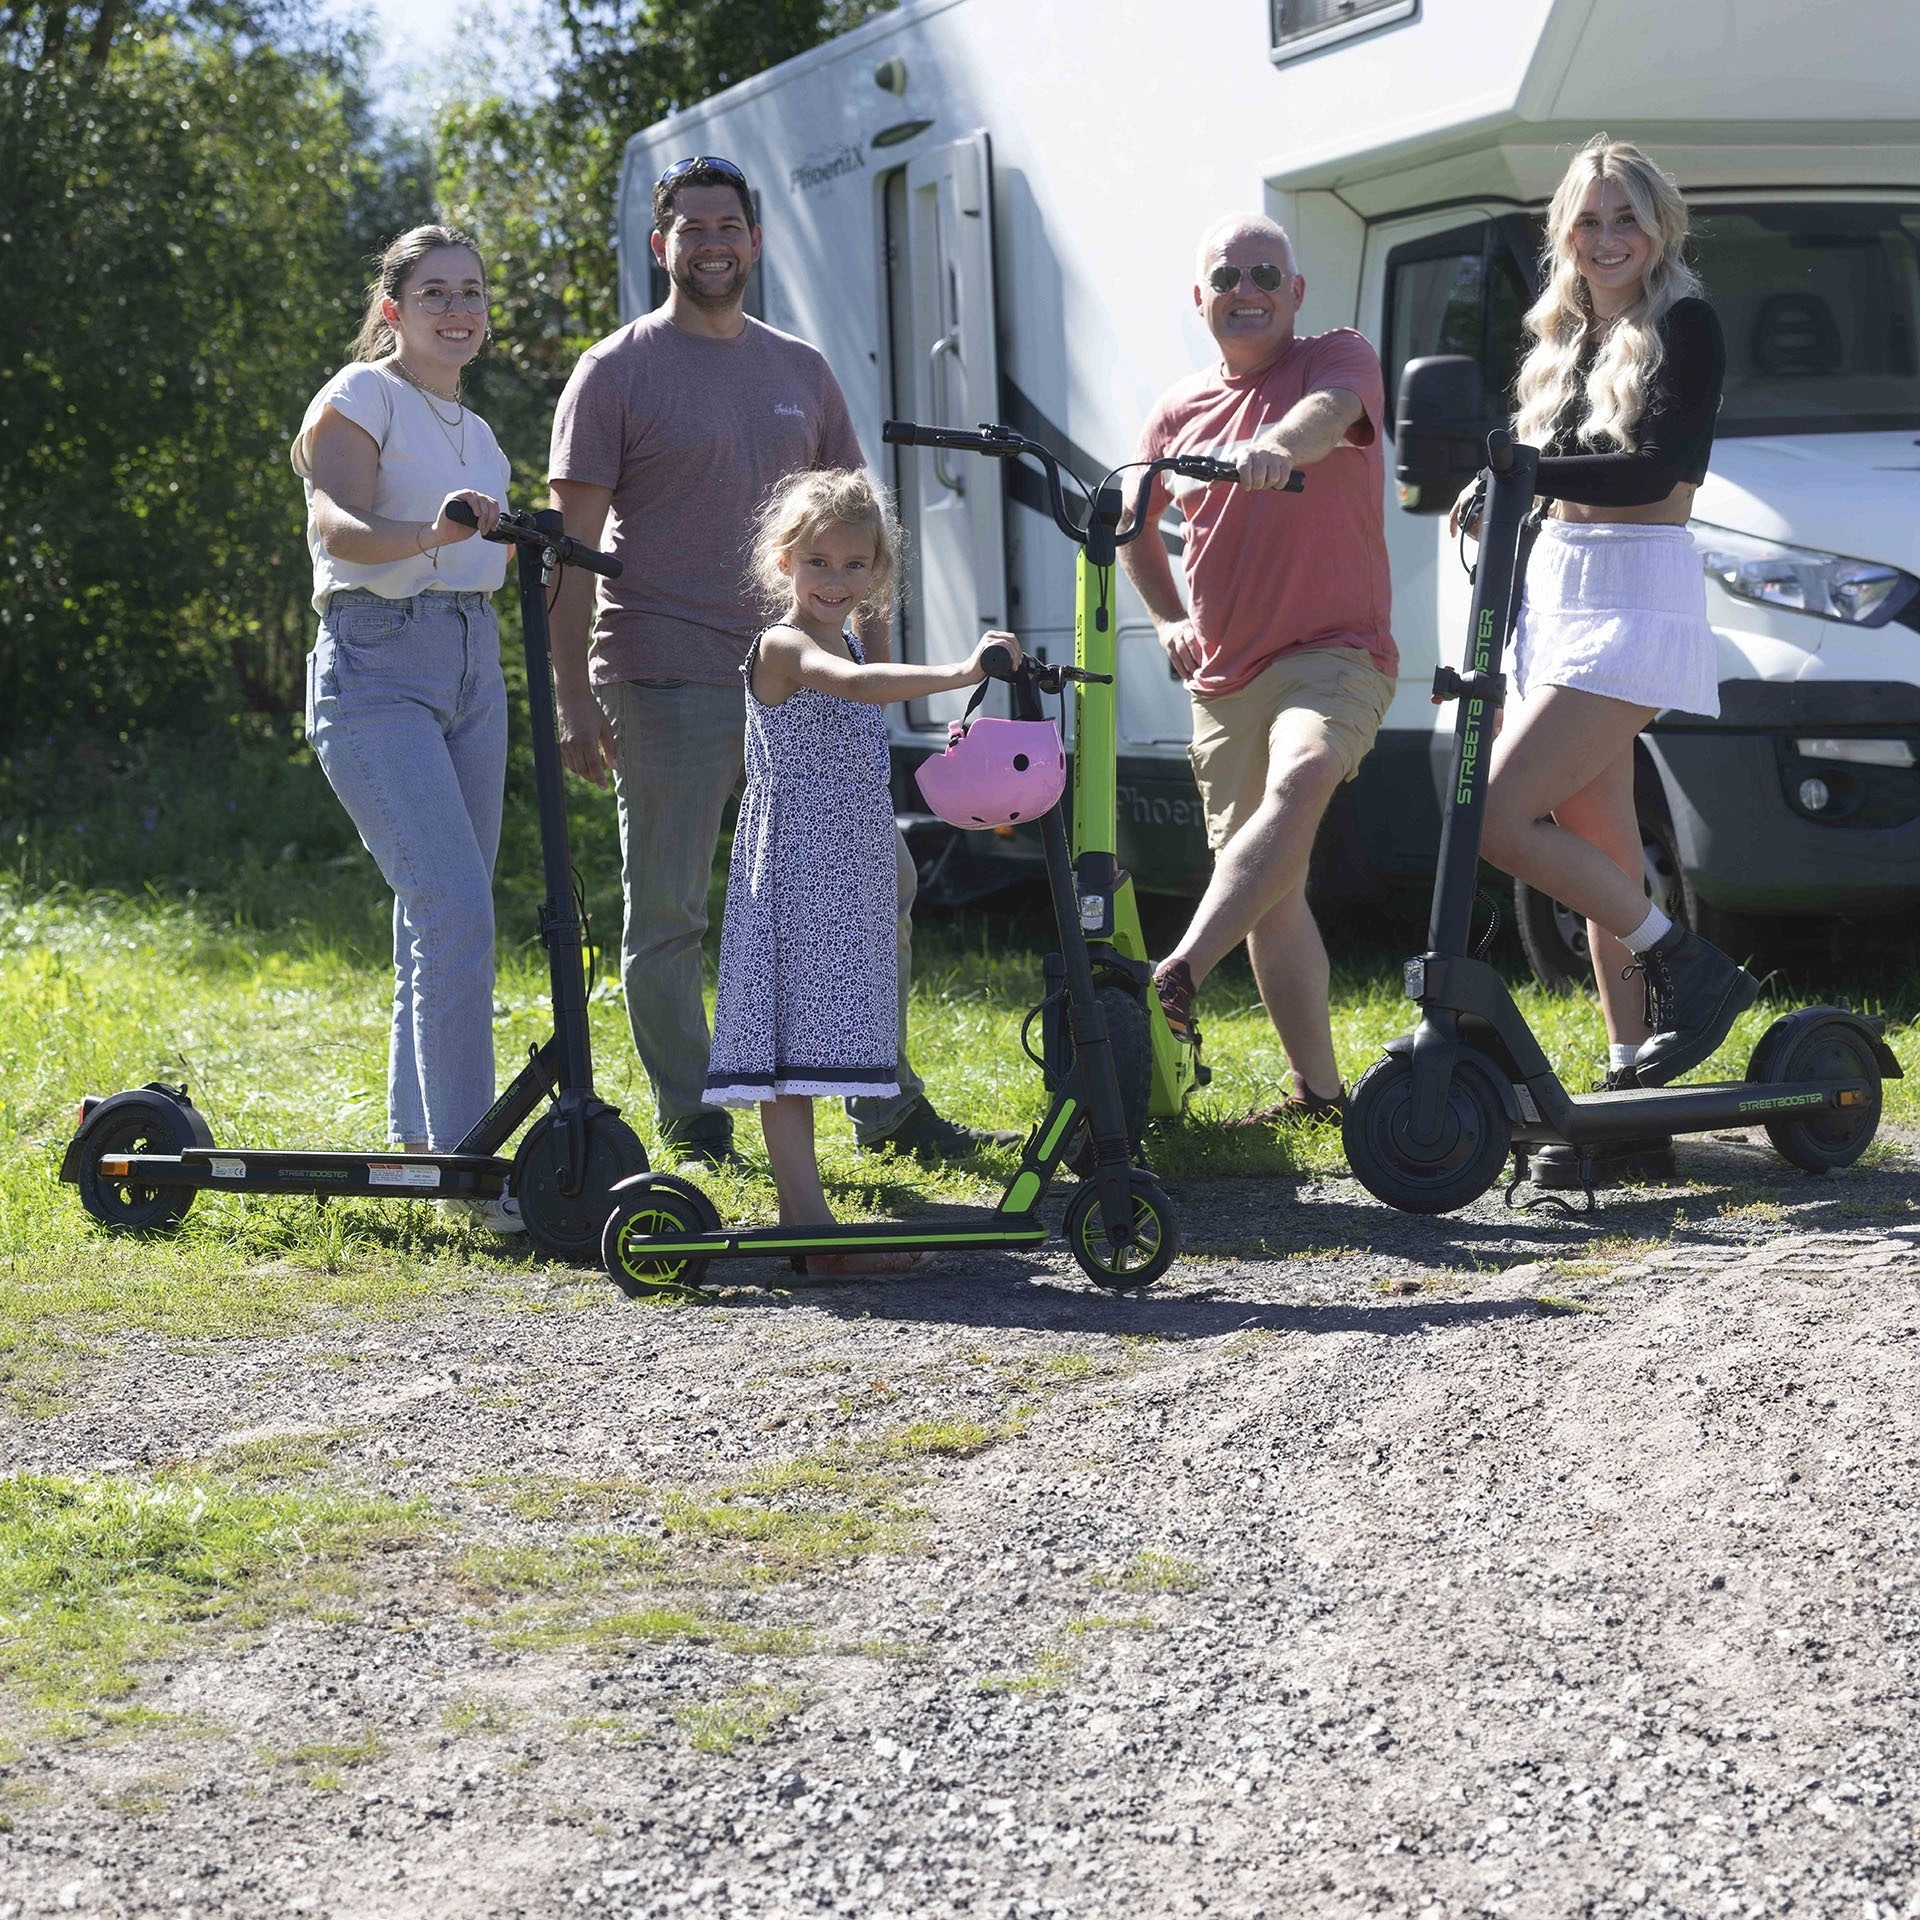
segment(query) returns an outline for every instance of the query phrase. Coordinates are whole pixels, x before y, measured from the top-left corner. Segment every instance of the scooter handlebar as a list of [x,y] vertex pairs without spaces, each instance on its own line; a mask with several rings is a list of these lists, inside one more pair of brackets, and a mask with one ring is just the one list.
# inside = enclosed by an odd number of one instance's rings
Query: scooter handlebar
[[[1167,462],[1169,469],[1185,477],[1211,483],[1235,481],[1239,475],[1236,462],[1205,456],[1195,455],[1175,457]],[[1297,470],[1291,473],[1282,491],[1298,493],[1304,490],[1304,474]]]
[[986,649],[981,656],[981,666],[986,678],[1011,682],[1015,676],[1012,654],[1005,646],[996,645]]
[[981,429],[972,431],[929,426],[902,420],[890,420],[883,424],[882,438],[885,443],[974,452],[999,457],[1012,457],[1024,450],[1026,445],[1021,436],[1006,428]]
[[[575,565],[608,578],[620,577],[624,564],[615,556],[591,548],[562,533],[550,533],[539,527],[534,516],[504,508],[498,525],[484,538],[496,544],[537,546],[551,551],[562,565]],[[450,501],[445,510],[450,519],[470,527],[478,525],[477,517],[463,500]]]

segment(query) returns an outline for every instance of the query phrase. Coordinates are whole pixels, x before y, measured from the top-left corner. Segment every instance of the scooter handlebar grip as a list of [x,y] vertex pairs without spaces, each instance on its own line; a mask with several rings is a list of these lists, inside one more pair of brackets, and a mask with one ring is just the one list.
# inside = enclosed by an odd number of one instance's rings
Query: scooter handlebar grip
[[569,540],[562,556],[565,564],[580,566],[594,573],[610,579],[619,577],[623,570],[623,562],[613,555],[589,548]]
[[1487,437],[1488,464],[1493,473],[1502,474],[1510,471],[1514,463],[1514,444],[1510,435],[1505,429],[1495,428]]
[[473,509],[462,500],[452,500],[445,507],[447,517],[458,523],[472,528],[478,525],[477,517]]
[[1281,491],[1298,494],[1304,491],[1305,483],[1305,474],[1297,470],[1290,474],[1287,481]]
[[1005,646],[996,645],[985,650],[981,657],[981,665],[986,677],[993,680],[1011,681],[1014,676],[1012,655]]
[[915,423],[903,420],[889,420],[883,424],[882,439],[886,444],[907,445],[919,444],[919,437],[923,430]]

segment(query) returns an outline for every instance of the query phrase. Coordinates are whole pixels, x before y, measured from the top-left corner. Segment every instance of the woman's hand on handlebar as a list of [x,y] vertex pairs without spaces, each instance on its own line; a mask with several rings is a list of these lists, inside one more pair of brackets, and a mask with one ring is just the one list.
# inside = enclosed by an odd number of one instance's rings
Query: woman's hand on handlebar
[[[503,505],[487,494],[474,490],[463,490],[447,495],[438,515],[424,534],[420,543],[423,549],[443,547],[491,533],[499,523]],[[477,524],[470,527],[449,517],[447,507],[455,501],[463,503],[472,513]]]
[[1468,538],[1478,543],[1482,500],[1480,488],[1476,485],[1469,488],[1458,497],[1449,512],[1448,523],[1449,536],[1457,538],[1464,529]]
[[1010,632],[995,630],[984,634],[967,662],[967,678],[964,684],[975,684],[988,677],[982,660],[990,648],[998,647],[1006,650],[1012,666],[1017,667],[1022,657],[1022,649],[1016,636]]

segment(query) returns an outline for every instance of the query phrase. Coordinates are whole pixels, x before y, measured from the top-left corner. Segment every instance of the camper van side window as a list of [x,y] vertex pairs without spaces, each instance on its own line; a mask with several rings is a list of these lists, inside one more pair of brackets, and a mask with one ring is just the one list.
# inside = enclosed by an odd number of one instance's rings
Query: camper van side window
[[1270,0],[1270,58],[1277,63],[1307,55],[1331,44],[1413,18],[1418,13],[1418,0]]

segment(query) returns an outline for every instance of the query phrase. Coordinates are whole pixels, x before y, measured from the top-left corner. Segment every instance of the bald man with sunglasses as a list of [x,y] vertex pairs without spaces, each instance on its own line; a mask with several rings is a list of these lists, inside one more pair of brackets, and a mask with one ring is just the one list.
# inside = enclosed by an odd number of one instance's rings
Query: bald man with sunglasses
[[[1338,785],[1353,778],[1385,715],[1397,674],[1383,518],[1383,379],[1377,355],[1358,331],[1300,335],[1294,325],[1305,288],[1288,235],[1268,218],[1247,215],[1222,221],[1202,239],[1193,300],[1219,351],[1215,365],[1164,393],[1141,433],[1140,458],[1199,452],[1235,461],[1238,484],[1212,487],[1162,476],[1148,507],[1156,520],[1170,508],[1183,520],[1184,602],[1164,543],[1149,537],[1122,548],[1123,562],[1193,703],[1192,762],[1216,862],[1208,888],[1182,940],[1155,970],[1156,990],[1176,1033],[1192,1029],[1194,997],[1214,967],[1242,941],[1293,1072],[1292,1093],[1240,1124],[1340,1120],[1345,1095],[1329,1029],[1327,955],[1304,892],[1308,862],[1319,823]],[[1305,473],[1300,495],[1283,492],[1295,470]]]

